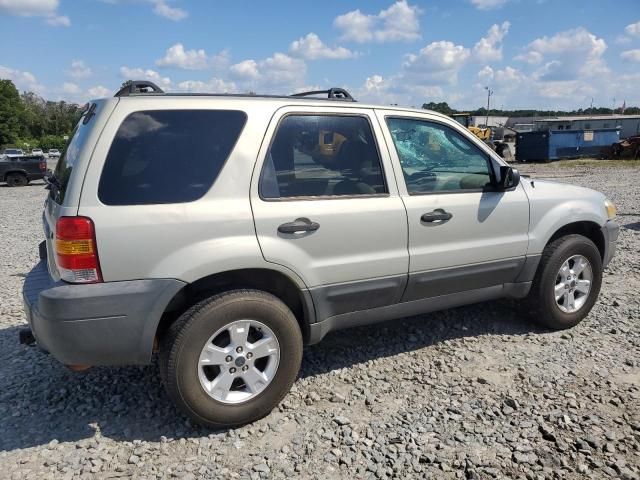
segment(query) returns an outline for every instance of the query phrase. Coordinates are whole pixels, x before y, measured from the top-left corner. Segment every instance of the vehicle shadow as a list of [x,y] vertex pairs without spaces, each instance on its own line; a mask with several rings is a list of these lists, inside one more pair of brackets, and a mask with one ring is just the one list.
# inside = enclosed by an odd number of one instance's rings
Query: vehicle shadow
[[[173,405],[163,390],[156,365],[118,368],[98,367],[81,374],[71,372],[35,347],[18,345],[18,331],[25,325],[0,329],[0,419],[0,452],[47,444],[53,440],[60,442],[91,441],[98,430],[102,437],[131,441],[136,439],[159,441],[162,436],[175,439],[205,436],[215,432],[191,424]],[[502,301],[476,305],[331,333],[319,344],[306,348],[300,378],[312,377],[375,359],[435,346],[447,340],[480,335],[522,335],[544,331],[519,318],[510,301]]]
[[640,222],[636,222],[632,223],[629,223],[625,225],[622,226],[623,228],[636,231],[640,231]]

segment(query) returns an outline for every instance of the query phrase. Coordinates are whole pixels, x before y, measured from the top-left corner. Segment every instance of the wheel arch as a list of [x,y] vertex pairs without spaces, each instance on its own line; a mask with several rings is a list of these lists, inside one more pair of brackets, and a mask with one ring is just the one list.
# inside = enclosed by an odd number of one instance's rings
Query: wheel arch
[[6,181],[7,177],[12,174],[18,174],[23,176],[27,178],[28,180],[28,175],[26,171],[18,169],[13,169],[5,172],[2,179],[4,181]]
[[557,229],[546,242],[545,247],[559,238],[573,234],[579,234],[591,240],[597,247],[603,262],[605,258],[606,248],[605,239],[600,225],[592,221],[577,221],[565,225]]
[[175,294],[165,309],[156,329],[156,338],[161,337],[170,325],[185,311],[196,303],[210,296],[227,291],[239,289],[253,289],[270,293],[279,299],[289,307],[299,323],[305,344],[310,336],[310,324],[315,322],[315,310],[310,292],[305,288],[301,288],[295,280],[280,271],[267,268],[244,268],[220,272],[206,276],[188,284]]

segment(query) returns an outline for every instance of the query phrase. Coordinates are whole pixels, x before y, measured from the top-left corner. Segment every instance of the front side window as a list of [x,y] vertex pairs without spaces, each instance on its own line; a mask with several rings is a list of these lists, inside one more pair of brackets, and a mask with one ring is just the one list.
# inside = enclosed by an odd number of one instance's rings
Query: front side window
[[159,110],[136,112],[128,116],[120,126],[108,153],[99,183],[98,194],[101,201],[108,205],[135,205],[180,203],[193,201],[202,197],[213,184],[237,141],[246,121],[246,114],[240,111],[222,110]]
[[439,123],[407,118],[387,118],[387,122],[398,155],[409,194],[417,194],[447,191],[466,191],[483,189],[491,180],[491,172],[488,156],[457,131]]
[[272,199],[300,197],[355,196],[387,193],[379,154],[369,122],[366,117],[330,115],[288,115],[279,124],[265,160],[260,181],[260,196],[265,199]]

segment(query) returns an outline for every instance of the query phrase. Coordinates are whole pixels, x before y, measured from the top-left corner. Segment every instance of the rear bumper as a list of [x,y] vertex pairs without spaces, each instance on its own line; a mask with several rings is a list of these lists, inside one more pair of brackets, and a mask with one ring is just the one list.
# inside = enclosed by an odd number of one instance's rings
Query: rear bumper
[[39,346],[50,353],[63,364],[103,365],[145,364],[150,362],[157,325],[166,307],[174,296],[185,284],[179,280],[166,279],[139,280],[81,285],[73,285],[62,282],[54,282],[49,275],[45,261],[40,261],[25,278],[23,293],[25,314]]
[[603,268],[606,268],[615,254],[616,248],[616,243],[618,238],[619,232],[619,226],[616,222],[612,220],[608,220],[601,229],[603,235],[604,241]]

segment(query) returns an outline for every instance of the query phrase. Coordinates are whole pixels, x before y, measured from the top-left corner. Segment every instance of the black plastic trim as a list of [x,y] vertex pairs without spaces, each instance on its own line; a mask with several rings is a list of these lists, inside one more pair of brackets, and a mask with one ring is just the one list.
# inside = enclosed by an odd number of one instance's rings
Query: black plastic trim
[[410,272],[407,288],[402,298],[402,302],[410,302],[416,300],[461,292],[514,282],[525,263],[525,257],[519,257],[510,259],[471,265],[421,272]]
[[109,365],[148,364],[151,360],[152,350],[157,327],[165,308],[177,292],[187,284],[178,280],[170,279],[139,280],[79,285],[70,285],[63,282],[54,282],[48,274],[46,262],[42,261],[27,276],[23,289],[23,296],[27,318],[39,345],[64,364]]
[[[135,95],[164,94],[164,91],[154,83],[150,81],[144,80],[135,80],[137,81],[132,81],[123,86],[114,96],[117,97],[121,97]],[[148,88],[151,92],[146,91]]]
[[400,303],[392,305],[337,315],[320,322],[310,325],[310,334],[308,344],[318,343],[325,335],[331,331],[373,324],[382,322],[446,309],[506,297],[522,298],[527,295],[531,287],[531,282],[499,285],[462,292]]
[[400,302],[407,283],[407,274],[402,274],[391,276],[329,285],[312,288],[310,290],[316,309],[317,318],[321,320],[340,314],[389,305]]

